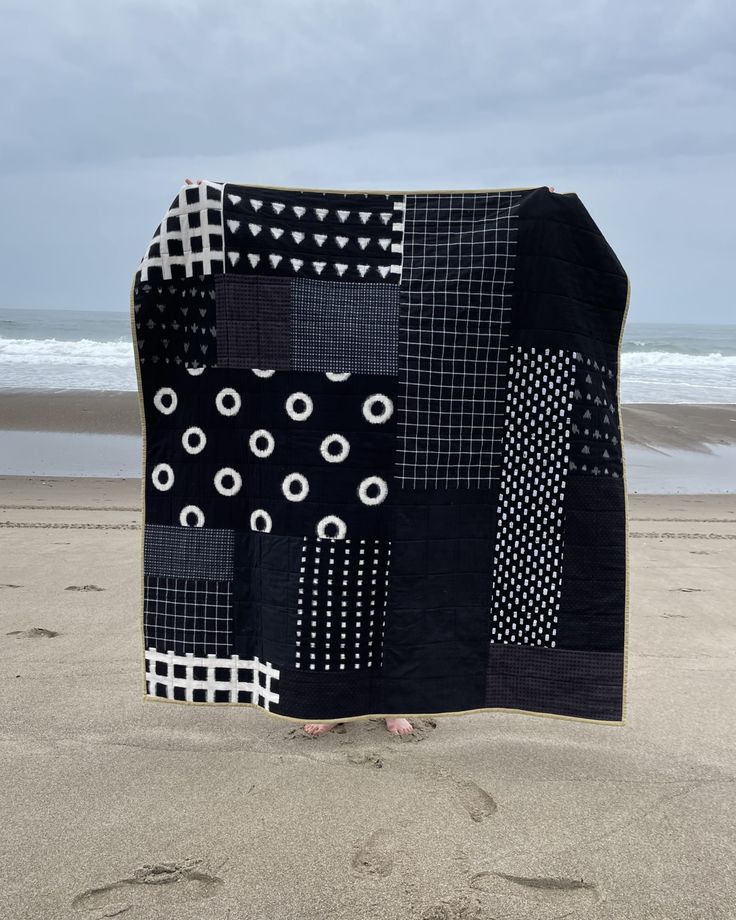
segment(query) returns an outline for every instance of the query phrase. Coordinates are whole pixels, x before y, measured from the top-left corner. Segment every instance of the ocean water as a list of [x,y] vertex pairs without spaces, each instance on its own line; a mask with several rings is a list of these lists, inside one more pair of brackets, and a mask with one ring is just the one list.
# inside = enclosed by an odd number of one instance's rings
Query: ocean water
[[[136,378],[129,315],[127,311],[89,311],[0,309],[0,388],[12,388],[136,390]],[[630,322],[626,325],[621,356],[621,400],[623,404],[649,402],[670,403],[736,403],[736,325],[640,323]]]

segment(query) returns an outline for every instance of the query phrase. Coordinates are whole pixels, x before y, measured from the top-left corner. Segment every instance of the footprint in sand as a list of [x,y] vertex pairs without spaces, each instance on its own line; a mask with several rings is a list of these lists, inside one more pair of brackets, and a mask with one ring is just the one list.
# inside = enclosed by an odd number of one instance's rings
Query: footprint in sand
[[102,591],[106,589],[93,584],[91,585],[86,585],[80,586],[74,585],[68,586],[63,590],[86,591]]
[[0,588],[20,588],[24,586],[18,584],[4,583],[5,584],[0,584]]
[[384,759],[379,753],[366,751],[362,752],[348,753],[347,758],[348,762],[358,765],[368,765],[377,768],[383,768],[384,764]]
[[480,823],[495,813],[498,809],[497,804],[491,795],[474,781],[458,777],[443,768],[434,767],[428,771],[429,775],[451,786],[452,796],[455,800],[474,822]]
[[351,860],[351,864],[356,873],[364,877],[387,877],[393,869],[393,855],[391,849],[391,839],[390,832],[385,829],[378,829],[368,837],[366,841],[359,845]]
[[464,894],[458,897],[443,899],[437,903],[426,908],[420,913],[420,920],[490,920],[490,915],[484,913],[480,899],[476,896]]
[[16,630],[6,633],[8,635],[16,635],[25,638],[36,638],[55,637],[61,634],[60,633],[43,627],[33,627],[25,630]]
[[455,780],[455,797],[474,822],[479,823],[496,812],[498,807],[494,799],[487,791],[471,780]]
[[201,869],[202,859],[188,859],[181,862],[147,864],[134,870],[132,877],[120,879],[100,887],[87,889],[76,896],[72,901],[72,906],[81,911],[104,910],[103,916],[112,917],[138,906],[148,909],[165,904],[175,907],[183,901],[199,900],[213,896],[224,880]]

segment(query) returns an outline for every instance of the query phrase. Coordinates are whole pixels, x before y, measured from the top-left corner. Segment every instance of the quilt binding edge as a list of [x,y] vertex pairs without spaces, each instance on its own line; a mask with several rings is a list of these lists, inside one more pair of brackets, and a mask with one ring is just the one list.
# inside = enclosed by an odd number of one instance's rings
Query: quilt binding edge
[[[626,726],[628,717],[630,582],[629,535],[629,509],[627,473],[624,451],[624,433],[620,399],[621,377],[621,351],[625,326],[630,304],[631,284],[629,274],[625,271],[627,282],[627,296],[620,327],[617,351],[617,372],[616,405],[623,462],[625,581],[623,670],[621,721],[605,720],[507,707],[479,707],[467,710],[421,713],[373,713],[336,719],[300,718],[273,712],[256,703],[240,702],[219,702],[178,700],[152,695],[147,692],[144,622],[145,594],[144,556],[146,511],[145,496],[145,467],[147,452],[147,437],[142,389],[142,381],[135,323],[134,299],[137,268],[130,289],[129,313],[136,373],[138,406],[141,431],[141,525],[139,550],[140,566],[140,592],[137,612],[141,645],[139,662],[142,669],[143,684],[142,701],[199,706],[228,706],[253,708],[269,716],[292,723],[319,722],[354,722],[372,719],[404,717],[409,718],[430,718],[448,716],[468,715],[485,712],[503,712],[610,726]],[[515,189],[393,190],[393,194],[421,194],[429,192],[471,192],[528,190],[529,186]],[[295,191],[372,191],[381,194],[382,190],[315,189],[295,187],[250,184],[256,187]],[[555,194],[575,195],[575,192]],[[230,182],[222,184],[239,184]]]

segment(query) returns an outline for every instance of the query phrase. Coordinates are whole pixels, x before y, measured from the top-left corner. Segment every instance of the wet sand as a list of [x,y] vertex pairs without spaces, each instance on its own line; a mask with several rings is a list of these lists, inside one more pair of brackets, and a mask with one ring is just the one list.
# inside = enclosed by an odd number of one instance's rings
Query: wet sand
[[[0,389],[0,430],[75,432],[128,435],[140,434],[140,426],[137,393],[128,391],[46,390]],[[625,444],[644,446],[708,451],[706,443],[723,444],[736,443],[736,404],[680,405],[658,404],[622,405]]]
[[552,920],[561,916],[610,920],[724,920],[733,916],[736,884],[726,868],[734,862],[734,576],[736,568],[736,495],[634,496],[629,502],[631,583],[628,723],[615,727],[503,712],[421,720],[407,740],[389,736],[379,721],[356,722],[320,739],[306,737],[298,724],[248,708],[174,705],[143,700],[140,619],[140,482],[134,479],[0,477],[0,650],[3,686],[0,804],[3,816],[3,915],[16,920],[122,916],[135,920],[216,920],[318,918],[406,920]]
[[[134,477],[141,473],[140,421],[136,393],[125,392],[0,390],[0,475],[26,475]],[[736,492],[736,405],[671,405],[639,404],[623,407],[624,453],[627,464],[627,483],[630,493],[662,493],[667,494]]]

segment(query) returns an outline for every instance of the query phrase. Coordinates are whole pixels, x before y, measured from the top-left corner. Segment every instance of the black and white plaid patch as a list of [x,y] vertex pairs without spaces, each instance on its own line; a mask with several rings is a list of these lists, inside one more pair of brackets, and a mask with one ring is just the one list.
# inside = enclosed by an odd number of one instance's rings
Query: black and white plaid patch
[[145,652],[146,664],[146,680],[148,695],[193,702],[253,703],[269,710],[274,709],[279,700],[279,694],[276,690],[279,674],[279,670],[255,657],[251,659],[241,659],[237,654],[228,657],[213,655],[202,656],[189,653],[178,655],[171,651],[163,653],[149,646]]
[[154,281],[213,274],[223,271],[222,183],[204,181],[199,185],[183,186],[162,219],[140,264],[136,276],[138,281]]

